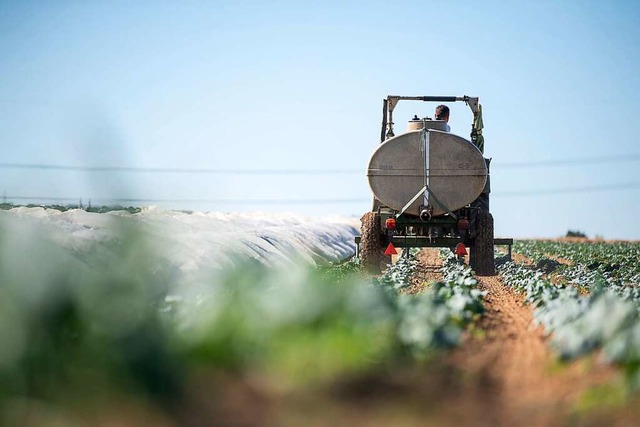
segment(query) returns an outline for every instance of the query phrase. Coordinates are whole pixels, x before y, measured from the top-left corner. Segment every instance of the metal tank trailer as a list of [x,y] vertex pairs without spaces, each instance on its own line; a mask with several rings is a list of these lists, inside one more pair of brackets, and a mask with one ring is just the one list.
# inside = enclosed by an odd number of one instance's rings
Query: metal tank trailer
[[[507,245],[510,258],[513,239],[494,239],[493,218],[489,210],[489,160],[483,157],[484,146],[482,110],[477,97],[425,96],[388,96],[383,102],[383,111],[380,144],[372,154],[367,171],[368,182],[373,193],[373,208],[362,217],[361,236],[356,237],[357,252],[362,264],[367,270],[376,273],[390,260],[390,254],[395,252],[395,248],[426,247],[449,247],[458,255],[464,255],[470,249],[469,264],[479,276],[495,276],[494,245]],[[445,121],[414,117],[409,123],[406,132],[396,136],[394,132],[393,112],[400,99],[430,102],[464,102],[473,112],[470,140],[448,132]]]

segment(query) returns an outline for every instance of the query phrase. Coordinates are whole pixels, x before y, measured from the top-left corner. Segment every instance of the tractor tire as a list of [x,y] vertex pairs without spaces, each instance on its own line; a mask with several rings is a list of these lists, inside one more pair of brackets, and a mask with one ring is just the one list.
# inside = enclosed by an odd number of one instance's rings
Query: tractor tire
[[371,274],[380,274],[382,269],[390,260],[389,256],[384,255],[384,248],[385,240],[382,232],[380,215],[375,212],[366,212],[361,219],[360,262],[364,269]]
[[475,237],[472,242],[469,262],[471,267],[478,276],[495,276],[494,247],[494,223],[492,215],[488,212],[480,210],[477,215],[475,223]]

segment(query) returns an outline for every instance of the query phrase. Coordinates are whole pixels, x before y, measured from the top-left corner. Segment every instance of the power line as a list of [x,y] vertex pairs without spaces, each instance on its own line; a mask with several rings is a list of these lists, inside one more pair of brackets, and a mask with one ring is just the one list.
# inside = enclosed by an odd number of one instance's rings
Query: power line
[[503,192],[492,193],[493,196],[504,197],[517,197],[541,195],[560,194],[592,192],[607,191],[626,190],[640,188],[640,182],[628,182],[630,183],[625,183],[597,186],[589,186],[569,188],[546,189],[540,190],[523,190]]
[[0,163],[0,168],[5,169],[57,170],[61,170],[83,172],[107,172],[130,173],[158,173],[181,174],[210,174],[233,175],[314,175],[337,174],[364,174],[364,169],[297,169],[223,169],[203,168],[199,169],[179,168],[158,168],[107,166],[83,166],[38,164]]
[[[163,203],[220,204],[247,205],[251,204],[258,205],[290,205],[313,204],[336,204],[355,203],[370,202],[371,198],[363,199],[289,199],[249,199],[245,200],[223,199],[161,199],[139,198],[91,198],[86,200],[95,203]],[[63,197],[14,196],[5,196],[5,200],[40,200],[60,202],[68,202],[81,200],[81,198]]]
[[[230,175],[315,175],[362,174],[366,172],[365,168],[359,169],[304,169],[294,168],[272,169],[236,169],[214,168],[172,168],[150,167],[102,166],[89,166],[61,165],[33,163],[0,163],[0,169],[45,170],[73,171],[80,172],[129,173],[172,174],[207,174]],[[640,161],[640,154],[630,154],[613,156],[593,158],[546,160],[520,162],[494,163],[491,168],[495,169],[536,168],[610,163],[624,163]]]
[[[239,205],[318,205],[341,204],[370,203],[372,198],[349,198],[340,199],[336,198],[318,199],[197,199],[164,199],[142,198],[89,198],[85,200],[95,203],[167,203]],[[607,191],[627,190],[640,188],[640,182],[623,183],[607,185],[535,190],[523,190],[492,193],[492,197],[503,198],[561,194]],[[56,202],[71,202],[81,200],[77,197],[51,197],[29,196],[12,196],[6,195],[5,200],[40,200]]]
[[548,160],[540,161],[515,162],[499,163],[491,166],[497,166],[497,167],[506,169],[511,168],[524,168],[547,167],[594,164],[611,163],[623,163],[640,161],[640,154],[630,154],[628,155],[608,156],[595,158],[569,159]]

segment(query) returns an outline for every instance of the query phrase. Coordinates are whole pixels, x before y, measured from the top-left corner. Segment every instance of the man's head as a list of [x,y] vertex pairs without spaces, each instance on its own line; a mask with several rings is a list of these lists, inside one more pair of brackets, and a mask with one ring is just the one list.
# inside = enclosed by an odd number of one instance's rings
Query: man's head
[[449,117],[449,108],[445,105],[440,105],[436,107],[435,112],[435,119],[438,120],[443,120],[448,123]]

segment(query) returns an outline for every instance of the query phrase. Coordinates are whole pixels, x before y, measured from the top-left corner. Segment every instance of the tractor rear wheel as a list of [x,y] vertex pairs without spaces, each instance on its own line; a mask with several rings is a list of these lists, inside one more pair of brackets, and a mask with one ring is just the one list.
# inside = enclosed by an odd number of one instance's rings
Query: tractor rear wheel
[[379,274],[383,265],[388,262],[389,257],[384,254],[384,237],[382,231],[380,215],[375,212],[366,212],[361,219],[361,225],[360,256],[361,264],[366,271],[373,274]]
[[495,276],[494,247],[494,223],[492,215],[488,212],[479,209],[475,223],[475,237],[472,243],[470,257],[470,266],[478,276]]

